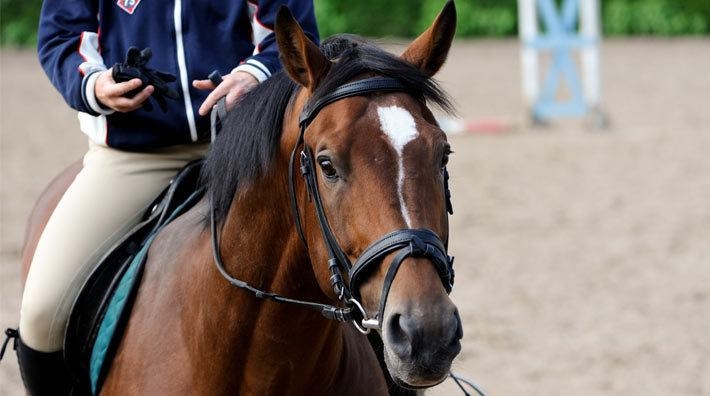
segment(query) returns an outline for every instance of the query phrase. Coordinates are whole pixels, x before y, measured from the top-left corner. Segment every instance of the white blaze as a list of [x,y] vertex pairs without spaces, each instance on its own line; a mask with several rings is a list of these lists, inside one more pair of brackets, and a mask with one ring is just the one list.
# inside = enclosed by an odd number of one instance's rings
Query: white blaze
[[408,111],[398,106],[391,106],[387,107],[378,107],[378,113],[382,130],[389,139],[398,156],[398,177],[397,188],[402,215],[408,227],[411,227],[411,221],[403,195],[404,173],[403,150],[407,143],[411,141],[417,137],[418,133],[414,119]]

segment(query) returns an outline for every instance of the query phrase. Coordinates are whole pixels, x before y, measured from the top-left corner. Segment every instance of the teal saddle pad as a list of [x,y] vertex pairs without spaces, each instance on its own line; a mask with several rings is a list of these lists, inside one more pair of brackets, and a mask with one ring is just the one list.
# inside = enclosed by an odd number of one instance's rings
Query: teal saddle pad
[[[118,341],[126,322],[123,318],[129,313],[133,299],[137,290],[149,249],[152,242],[158,233],[154,232],[147,240],[133,259],[130,265],[122,277],[111,298],[100,325],[91,354],[89,367],[92,394],[97,394],[100,383],[107,371],[103,367],[108,367],[107,360],[113,357],[109,353],[109,348]],[[197,191],[167,219],[167,224],[182,213],[187,208],[191,207],[201,196],[201,191]]]

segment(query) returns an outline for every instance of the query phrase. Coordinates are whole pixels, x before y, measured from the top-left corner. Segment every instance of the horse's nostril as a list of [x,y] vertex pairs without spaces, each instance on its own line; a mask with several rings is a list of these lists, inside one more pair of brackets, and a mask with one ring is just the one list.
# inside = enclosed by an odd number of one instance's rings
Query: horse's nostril
[[456,330],[455,335],[453,338],[452,342],[460,341],[463,337],[463,331],[462,322],[458,311],[457,308],[454,312],[453,319],[455,321],[454,326]]
[[388,318],[385,335],[393,352],[394,352],[401,358],[411,356],[412,352],[412,338],[413,340],[411,329],[408,325],[408,320],[400,314],[393,314]]

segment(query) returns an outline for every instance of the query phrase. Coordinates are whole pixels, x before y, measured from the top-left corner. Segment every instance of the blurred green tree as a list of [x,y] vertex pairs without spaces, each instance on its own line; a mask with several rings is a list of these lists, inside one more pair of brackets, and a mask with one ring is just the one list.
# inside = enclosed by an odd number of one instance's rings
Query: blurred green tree
[[695,35],[706,34],[710,32],[710,0],[688,0],[680,1],[658,0],[605,0],[603,4],[603,14],[602,18],[604,33],[608,35],[659,35],[663,36],[686,35]]
[[40,0],[0,0],[0,45],[5,46],[9,45],[18,46],[30,46],[35,45],[37,38],[37,28],[42,1]]
[[[342,32],[349,32],[372,37],[413,37],[429,25],[446,0],[314,0],[321,33],[323,37]],[[710,35],[710,0],[602,0],[603,29],[606,35]],[[461,37],[502,36],[514,36],[517,32],[517,0],[457,0],[458,20],[457,36]],[[31,46],[36,44],[36,29],[42,0],[0,0],[0,45]]]

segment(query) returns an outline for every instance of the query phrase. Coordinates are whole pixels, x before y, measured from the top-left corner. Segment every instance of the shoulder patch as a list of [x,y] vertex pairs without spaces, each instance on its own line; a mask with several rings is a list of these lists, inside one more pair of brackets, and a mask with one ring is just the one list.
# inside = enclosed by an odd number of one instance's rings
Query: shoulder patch
[[132,15],[139,4],[141,0],[117,0],[117,5],[127,13]]

